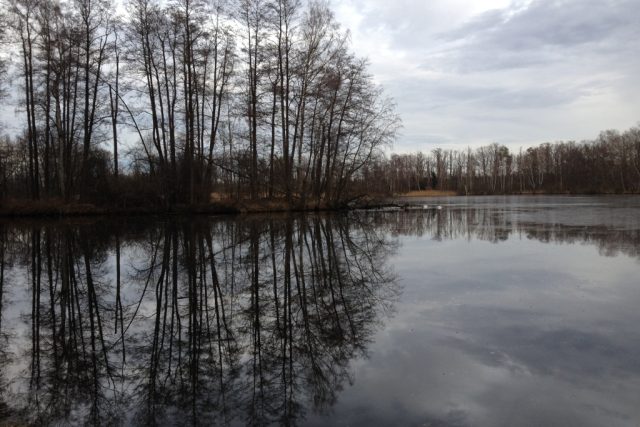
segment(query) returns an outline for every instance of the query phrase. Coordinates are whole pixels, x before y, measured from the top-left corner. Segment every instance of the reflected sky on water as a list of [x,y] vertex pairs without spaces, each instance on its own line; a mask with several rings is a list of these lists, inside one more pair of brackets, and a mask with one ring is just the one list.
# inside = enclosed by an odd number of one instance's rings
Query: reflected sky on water
[[425,204],[443,209],[390,212],[358,212],[336,215],[165,218],[116,220],[77,219],[63,222],[0,221],[0,276],[2,280],[0,338],[0,422],[39,424],[119,424],[123,425],[224,424],[503,426],[636,426],[640,419],[640,309],[640,198],[629,197],[474,197],[424,200]]

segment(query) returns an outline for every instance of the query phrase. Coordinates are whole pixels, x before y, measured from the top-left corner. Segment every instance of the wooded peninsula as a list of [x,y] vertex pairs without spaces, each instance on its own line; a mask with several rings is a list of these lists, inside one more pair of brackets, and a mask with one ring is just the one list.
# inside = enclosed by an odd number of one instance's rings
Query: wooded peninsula
[[605,131],[593,141],[546,143],[514,153],[500,143],[467,150],[434,150],[429,153],[387,154],[402,124],[393,103],[367,70],[367,61],[353,53],[348,32],[340,27],[326,2],[286,0],[199,1],[179,0],[165,3],[148,0],[126,0],[121,8],[103,0],[78,0],[59,2],[44,0],[5,0],[2,9],[0,70],[4,101],[15,97],[23,131],[0,137],[0,214],[17,214],[143,212],[217,212],[330,209],[356,205],[363,200],[429,190],[454,194],[615,193],[640,193],[640,126],[623,132]]

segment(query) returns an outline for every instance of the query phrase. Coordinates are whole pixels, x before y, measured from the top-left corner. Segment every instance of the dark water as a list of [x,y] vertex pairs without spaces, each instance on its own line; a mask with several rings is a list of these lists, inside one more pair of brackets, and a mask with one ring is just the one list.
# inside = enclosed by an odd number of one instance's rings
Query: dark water
[[301,425],[528,426],[640,426],[640,197],[429,198],[425,203],[443,208],[404,212],[356,212],[340,215],[162,218],[44,222],[0,221],[0,425],[192,425],[296,424]]

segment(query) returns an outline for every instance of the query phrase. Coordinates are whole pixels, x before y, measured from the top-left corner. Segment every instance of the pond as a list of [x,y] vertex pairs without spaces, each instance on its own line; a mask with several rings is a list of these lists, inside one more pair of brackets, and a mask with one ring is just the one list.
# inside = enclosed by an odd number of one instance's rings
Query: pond
[[394,212],[360,211],[338,214],[262,215],[218,217],[77,218],[60,221],[0,220],[0,424],[69,425],[244,425],[248,424],[478,426],[636,426],[640,417],[640,197],[571,197],[531,196],[527,197],[469,197],[411,200],[427,209]]

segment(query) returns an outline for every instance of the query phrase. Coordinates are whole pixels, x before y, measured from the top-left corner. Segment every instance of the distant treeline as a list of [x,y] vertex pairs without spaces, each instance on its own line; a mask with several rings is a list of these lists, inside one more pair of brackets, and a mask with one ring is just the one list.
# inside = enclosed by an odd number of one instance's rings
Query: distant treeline
[[208,203],[212,197],[281,199],[286,205],[337,205],[361,192],[365,185],[363,170],[393,138],[400,123],[392,103],[373,82],[365,61],[351,53],[348,34],[339,27],[325,2],[285,0],[200,1],[196,0],[155,1],[151,0],[126,0],[122,17],[108,0],[75,0],[64,2],[41,0],[2,0],[2,68],[15,70],[4,83],[21,96],[19,108],[26,128],[16,137],[4,137],[0,143],[0,200],[20,199],[74,201],[165,206]]
[[640,193],[640,127],[634,127],[622,133],[612,130],[603,132],[593,141],[546,143],[513,153],[505,145],[493,144],[476,149],[456,150],[436,149],[429,153],[393,155],[376,163],[368,172],[372,191],[398,194],[431,189],[449,191],[465,194],[580,193]]

